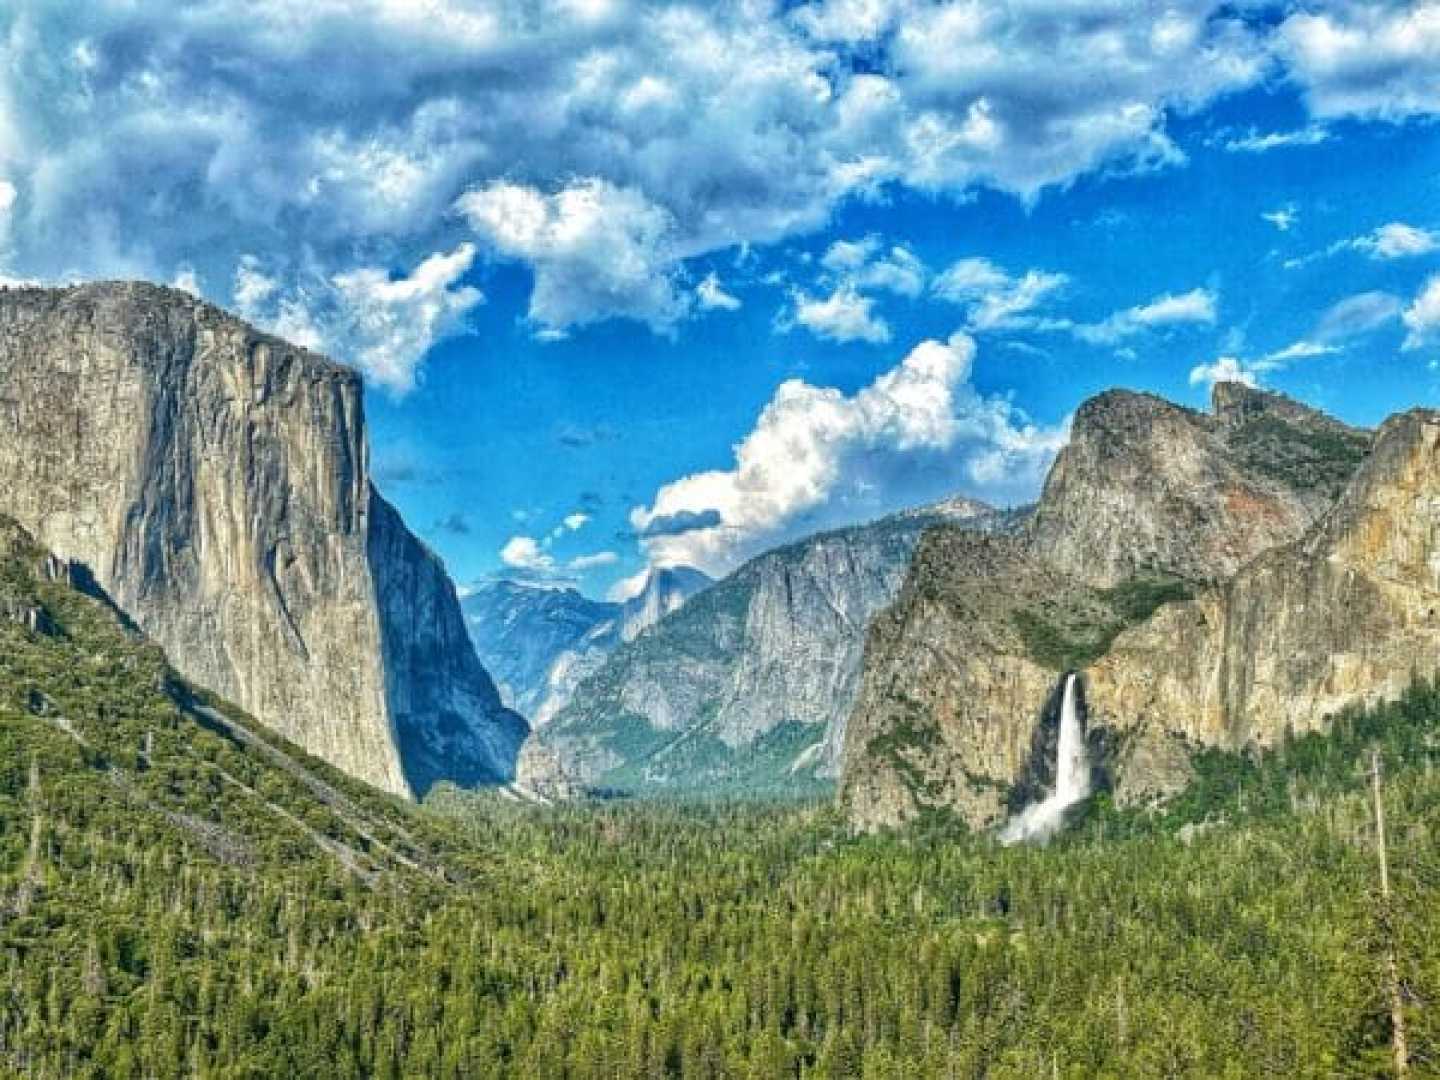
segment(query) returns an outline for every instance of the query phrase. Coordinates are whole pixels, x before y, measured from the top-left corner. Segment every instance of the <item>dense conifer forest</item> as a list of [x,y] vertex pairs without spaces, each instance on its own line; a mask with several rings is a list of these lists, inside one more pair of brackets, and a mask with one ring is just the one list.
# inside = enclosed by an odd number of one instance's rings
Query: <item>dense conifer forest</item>
[[[0,629],[0,1071],[26,1077],[1126,1077],[1385,1076],[1390,1040],[1385,954],[1395,949],[1416,1076],[1440,1068],[1440,865],[1433,837],[1440,834],[1440,689],[1419,682],[1401,703],[1338,717],[1332,729],[1259,756],[1202,754],[1192,788],[1161,812],[1120,811],[1098,795],[1051,846],[1006,848],[940,819],[895,836],[853,837],[828,805],[610,803],[539,811],[449,789],[418,809],[372,793],[190,689],[102,604],[40,574],[41,553],[27,550],[4,564]],[[1381,902],[1365,762],[1371,747],[1384,759],[1394,898]]]

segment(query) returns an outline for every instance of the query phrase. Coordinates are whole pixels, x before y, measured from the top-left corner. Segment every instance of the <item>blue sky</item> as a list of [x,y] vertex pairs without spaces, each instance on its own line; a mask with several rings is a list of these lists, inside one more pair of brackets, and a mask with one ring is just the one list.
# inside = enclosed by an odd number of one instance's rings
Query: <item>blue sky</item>
[[465,582],[496,574],[575,584],[603,596],[655,563],[688,562],[714,573],[794,536],[959,492],[1006,504],[1032,498],[1080,400],[1111,385],[1147,389],[1199,407],[1215,377],[1244,377],[1369,425],[1408,405],[1440,403],[1440,4],[1135,5],[1087,0],[949,4],[899,0],[681,5],[574,0],[468,3],[196,2],[159,15],[113,0],[84,5],[18,0],[0,21],[0,279],[50,281],[137,275],[185,287],[366,372],[376,481]]

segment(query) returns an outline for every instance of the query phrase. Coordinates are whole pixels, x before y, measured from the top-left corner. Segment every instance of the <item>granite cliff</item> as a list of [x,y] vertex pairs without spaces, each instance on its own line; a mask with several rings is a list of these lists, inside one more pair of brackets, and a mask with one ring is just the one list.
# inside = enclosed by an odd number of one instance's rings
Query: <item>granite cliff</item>
[[[1053,740],[1055,690],[1064,671],[1093,668],[1086,685],[1093,750],[1121,794],[1170,790],[1184,775],[1187,751],[1168,735],[1172,727],[1201,742],[1218,742],[1239,720],[1202,719],[1202,677],[1220,648],[1193,626],[1219,618],[1218,599],[1278,553],[1311,543],[1305,566],[1323,561],[1311,539],[1385,458],[1369,455],[1372,436],[1284,398],[1232,384],[1219,385],[1209,415],[1182,408],[1152,396],[1114,390],[1089,401],[1077,412],[1071,445],[1058,456],[1036,510],[1017,537],[989,537],[951,528],[933,530],[921,544],[896,603],[873,622],[867,641],[862,684],[846,738],[840,799],[860,827],[895,825],[930,811],[957,812],[974,826],[992,825],[1027,796],[1043,773]],[[1282,693],[1296,692],[1313,678],[1299,654],[1272,651],[1294,601],[1275,600],[1247,600],[1252,633],[1228,658],[1229,692],[1273,703],[1245,735],[1272,738],[1288,724],[1263,686],[1279,667],[1293,672]],[[1378,677],[1375,668],[1307,711],[1311,723]],[[1195,717],[1176,726],[1159,715],[1193,693],[1181,714]],[[1170,694],[1147,698],[1145,690],[1173,669]],[[1344,620],[1351,616],[1339,607],[1314,610],[1310,619]],[[1408,663],[1383,679],[1388,686],[1406,681]]]
[[509,779],[525,723],[504,709],[466,637],[454,590],[438,560],[408,530],[370,484],[360,379],[354,372],[265,334],[182,292],[140,284],[102,284],[63,289],[0,290],[0,506],[58,556],[81,566],[146,634],[166,649],[180,673],[230,699],[307,750],[381,789],[404,794],[421,792],[439,775],[466,782]]
[[616,651],[578,685],[570,701],[546,728],[546,736],[569,767],[588,782],[641,792],[792,791],[826,786],[836,775],[846,719],[857,688],[864,633],[871,617],[895,597],[921,532],[940,521],[963,520],[993,528],[1014,523],[1014,519],[967,500],[953,500],[938,506],[896,515],[871,524],[814,536],[755,558]]
[[1089,673],[1091,726],[1117,732],[1117,797],[1134,802],[1167,793],[1177,780],[1146,766],[1155,759],[1174,759],[1185,747],[1272,745],[1289,734],[1317,730],[1346,705],[1396,699],[1416,675],[1432,677],[1440,667],[1440,412],[1412,411],[1391,418],[1379,429],[1372,452],[1336,503],[1301,539],[1266,552],[1225,583],[1158,612],[1152,620],[1122,635]]

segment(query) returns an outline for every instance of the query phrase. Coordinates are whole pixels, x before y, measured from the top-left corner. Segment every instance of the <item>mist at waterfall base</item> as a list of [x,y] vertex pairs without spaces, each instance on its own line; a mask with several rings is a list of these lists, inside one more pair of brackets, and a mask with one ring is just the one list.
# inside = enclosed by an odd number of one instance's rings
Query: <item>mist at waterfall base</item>
[[1068,809],[1088,796],[1091,790],[1091,772],[1087,748],[1081,727],[1076,689],[1077,674],[1067,674],[1063,696],[1057,752],[1054,790],[1043,799],[1026,807],[1008,821],[1000,833],[1000,842],[1007,845],[1025,841],[1042,841],[1048,839],[1060,826]]

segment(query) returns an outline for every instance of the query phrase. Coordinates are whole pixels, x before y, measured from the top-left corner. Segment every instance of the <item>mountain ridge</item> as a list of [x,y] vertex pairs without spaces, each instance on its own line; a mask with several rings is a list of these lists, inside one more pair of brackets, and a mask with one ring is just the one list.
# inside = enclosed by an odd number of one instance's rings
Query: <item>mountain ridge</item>
[[[1279,395],[1224,383],[1215,388],[1211,414],[1196,412],[1149,394],[1108,390],[1077,409],[1072,440],[1057,458],[1034,513],[1005,552],[986,537],[965,538],[939,529],[922,544],[897,603],[871,625],[861,694],[850,724],[840,798],[853,822],[863,828],[896,825],[931,810],[958,813],[973,826],[991,825],[1005,815],[1011,794],[1036,767],[1035,748],[1048,723],[1046,707],[1064,670],[1103,671],[1106,659],[1211,590],[1218,590],[1253,563],[1302,540],[1331,510],[1337,493],[1364,469],[1374,436]],[[1123,789],[1173,790],[1185,774],[1184,754],[1156,740],[1122,762],[1117,741],[1133,725],[1116,723],[1104,688],[1087,684],[1092,738],[1116,745],[1094,747]],[[1156,638],[1154,652],[1177,648],[1174,632]],[[1149,673],[1136,669],[1131,683],[1147,686]]]

